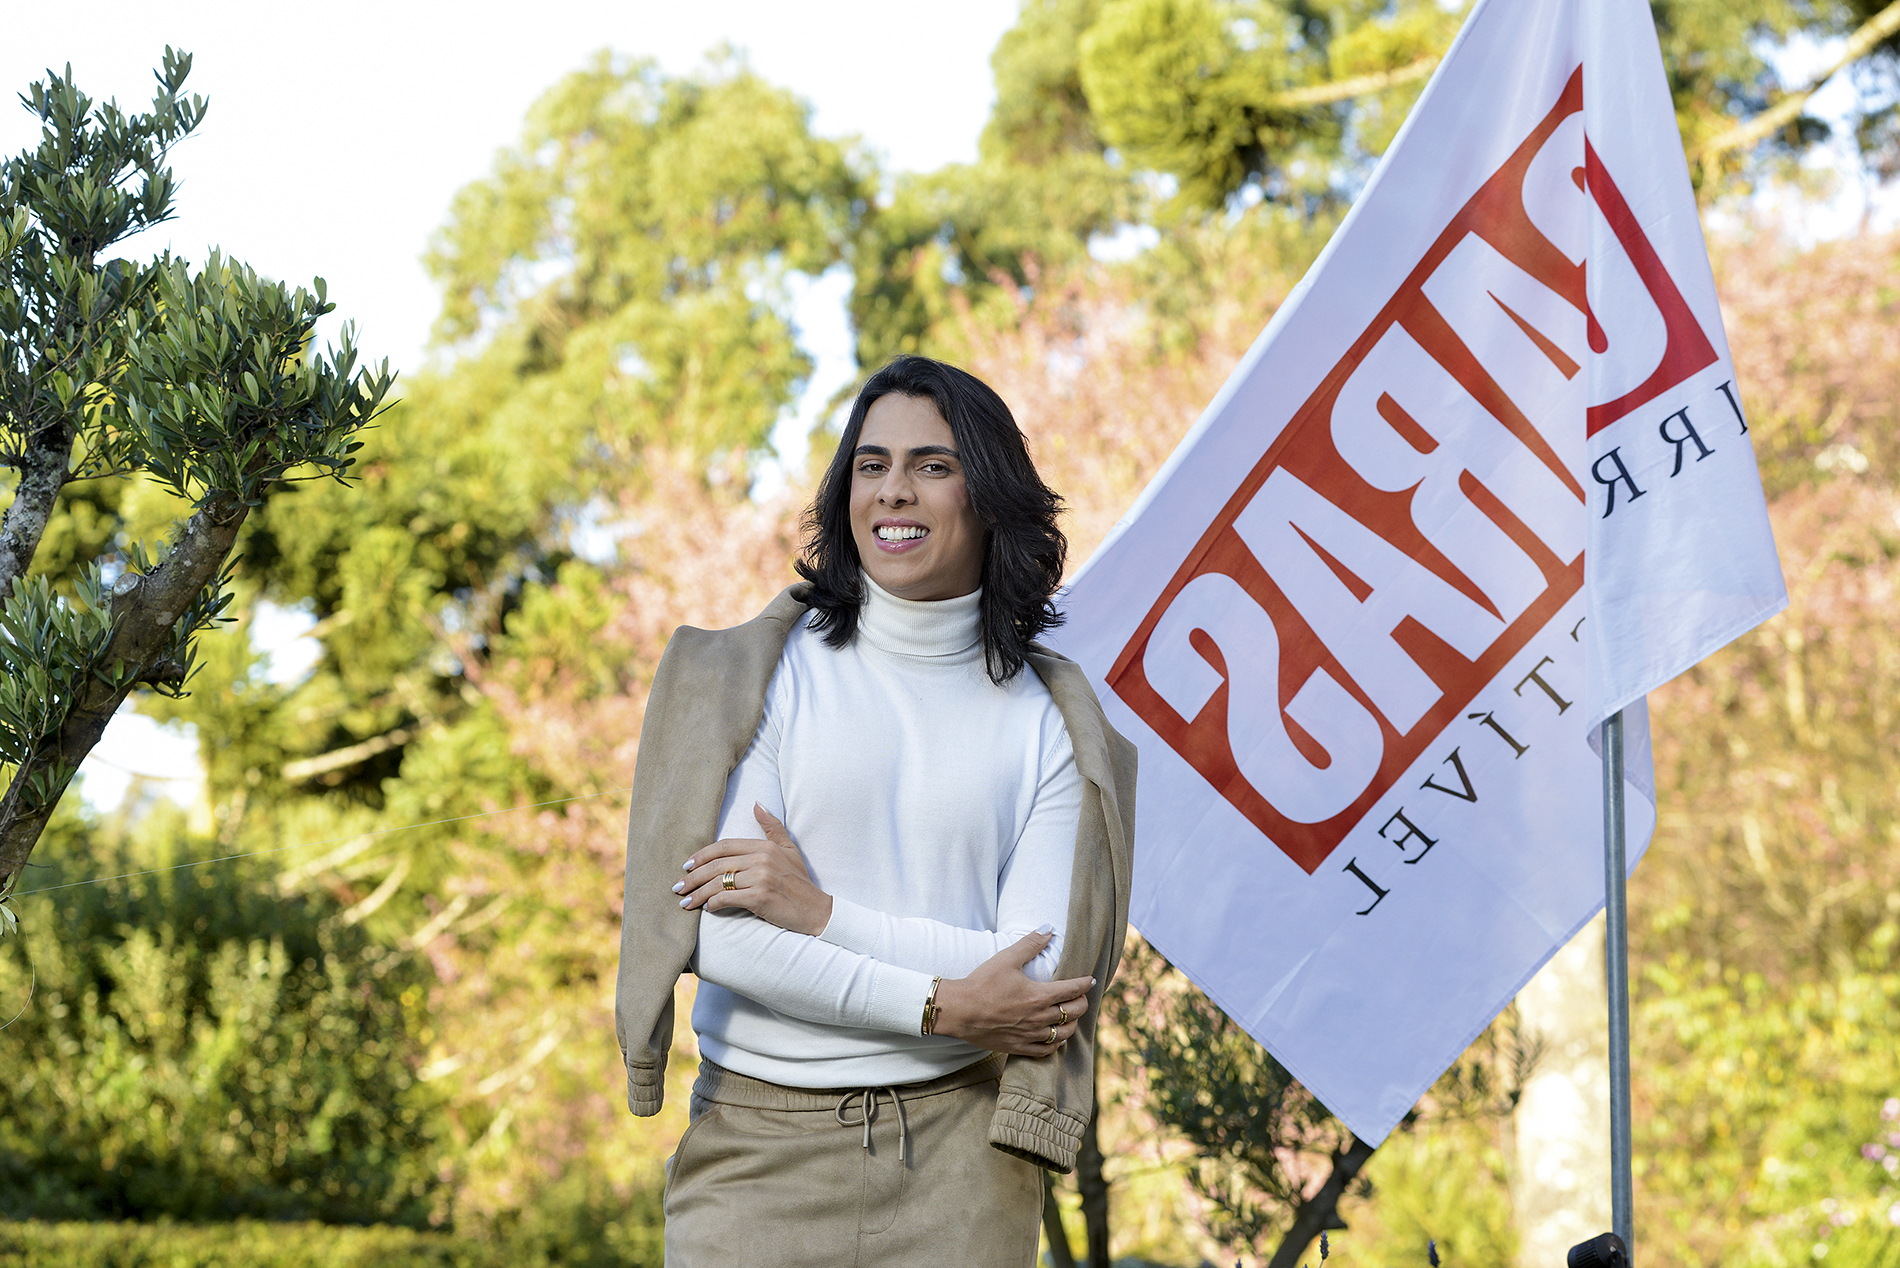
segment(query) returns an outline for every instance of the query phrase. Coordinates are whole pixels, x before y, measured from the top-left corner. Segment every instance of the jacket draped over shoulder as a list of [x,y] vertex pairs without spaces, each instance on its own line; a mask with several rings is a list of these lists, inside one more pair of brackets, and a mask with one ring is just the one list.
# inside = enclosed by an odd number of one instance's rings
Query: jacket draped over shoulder
[[[755,620],[717,632],[681,626],[670,640],[655,676],[645,713],[631,800],[615,1024],[627,1071],[629,1107],[635,1115],[653,1115],[662,1107],[665,1071],[674,1029],[674,986],[695,951],[700,911],[681,911],[670,890],[681,860],[714,839],[727,781],[760,726],[767,691],[787,637],[808,608],[803,584],[786,589]],[[1058,1172],[1070,1172],[1092,1105],[1095,1032],[1103,989],[1117,968],[1123,945],[1129,900],[1136,760],[1134,746],[1110,727],[1080,666],[1038,646],[1027,657],[1062,715],[1086,789],[1078,828],[1065,945],[1055,977],[1095,977],[1089,1007],[1071,1041],[1054,1056],[1009,1057],[1004,1066],[990,1135],[991,1145]]]

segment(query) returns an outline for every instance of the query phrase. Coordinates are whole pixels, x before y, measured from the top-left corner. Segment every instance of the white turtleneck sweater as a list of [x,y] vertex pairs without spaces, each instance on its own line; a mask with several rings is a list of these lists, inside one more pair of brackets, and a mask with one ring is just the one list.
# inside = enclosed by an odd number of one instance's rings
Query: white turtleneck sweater
[[867,596],[852,643],[833,650],[802,621],[791,632],[769,687],[759,731],[728,780],[719,838],[762,838],[753,802],[781,817],[834,906],[829,925],[818,938],[785,930],[741,910],[703,914],[693,968],[701,979],[692,1021],[704,1056],[731,1070],[791,1087],[879,1086],[936,1078],[983,1057],[983,1051],[956,1039],[919,1034],[932,976],[961,977],[1038,926],[1053,925],[1058,937],[1026,970],[1040,981],[1052,978],[1066,916],[1082,787],[1064,723],[1046,687],[1028,666],[1002,688],[988,679],[979,629],[980,593],[927,604],[893,597],[865,578]]

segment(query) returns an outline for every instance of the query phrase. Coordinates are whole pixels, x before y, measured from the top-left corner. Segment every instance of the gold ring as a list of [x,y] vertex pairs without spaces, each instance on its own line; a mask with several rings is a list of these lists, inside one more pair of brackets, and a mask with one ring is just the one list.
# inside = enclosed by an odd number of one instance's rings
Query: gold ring
[[1065,1005],[1059,1005],[1059,1024],[1064,1025],[1068,1024],[1069,1018]]
[[737,888],[736,881],[737,871],[729,871],[722,876],[722,889],[726,891],[731,891]]
[[1058,1027],[1053,1024],[1050,1029],[1050,1034],[1047,1042],[1052,1046],[1056,1045],[1057,1041],[1056,1035]]

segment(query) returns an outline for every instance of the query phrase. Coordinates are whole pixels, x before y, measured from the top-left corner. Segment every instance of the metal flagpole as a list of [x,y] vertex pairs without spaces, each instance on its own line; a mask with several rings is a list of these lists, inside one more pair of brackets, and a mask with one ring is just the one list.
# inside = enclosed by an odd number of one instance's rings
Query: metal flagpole
[[1633,1255],[1633,1222],[1629,1000],[1627,946],[1624,720],[1620,711],[1604,721],[1602,728],[1602,753],[1605,826],[1606,966],[1608,990],[1612,1205],[1613,1229]]

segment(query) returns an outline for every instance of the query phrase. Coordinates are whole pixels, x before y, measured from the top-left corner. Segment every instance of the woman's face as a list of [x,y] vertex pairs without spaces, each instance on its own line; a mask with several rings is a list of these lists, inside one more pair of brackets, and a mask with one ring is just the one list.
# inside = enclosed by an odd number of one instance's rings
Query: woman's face
[[883,589],[903,599],[933,601],[967,595],[979,587],[987,532],[971,507],[962,464],[951,429],[931,399],[888,393],[871,404],[854,451],[849,506],[853,537],[865,572]]

